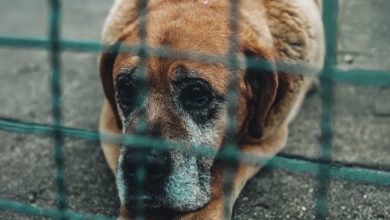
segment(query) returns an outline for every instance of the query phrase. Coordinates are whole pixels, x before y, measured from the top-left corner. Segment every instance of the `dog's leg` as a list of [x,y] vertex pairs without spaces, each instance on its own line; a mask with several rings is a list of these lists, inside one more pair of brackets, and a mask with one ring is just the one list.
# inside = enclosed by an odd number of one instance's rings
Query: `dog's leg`
[[[198,211],[186,214],[179,218],[182,220],[217,220],[224,219],[224,209],[223,186],[223,168],[220,166],[214,166],[212,172],[213,177],[212,184],[212,188],[213,198],[207,205]],[[252,144],[240,145],[241,152],[251,155],[271,157],[275,155],[285,146],[288,134],[288,130],[287,125],[283,125],[275,134],[258,144]],[[229,205],[229,218],[231,218],[234,203],[248,180],[254,176],[261,168],[260,166],[256,166],[243,164],[239,164],[236,170],[231,191],[232,198]]]
[[[114,134],[121,134],[121,130],[117,126],[115,117],[107,100],[105,99],[103,104],[102,111],[100,116],[99,129],[101,133]],[[118,160],[120,148],[119,145],[115,144],[106,143],[102,142],[101,145],[107,162],[114,175],[116,174]]]

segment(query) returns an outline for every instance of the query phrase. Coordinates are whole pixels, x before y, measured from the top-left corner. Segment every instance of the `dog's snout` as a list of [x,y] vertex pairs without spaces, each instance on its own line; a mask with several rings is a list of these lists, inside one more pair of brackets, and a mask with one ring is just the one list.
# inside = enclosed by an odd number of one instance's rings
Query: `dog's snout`
[[160,154],[149,151],[142,150],[136,151],[132,150],[128,150],[122,164],[122,167],[125,175],[129,181],[133,181],[136,177],[136,173],[139,168],[143,167],[145,170],[146,177],[145,181],[150,182],[163,181],[165,177],[170,173],[170,167],[168,157],[162,153]]

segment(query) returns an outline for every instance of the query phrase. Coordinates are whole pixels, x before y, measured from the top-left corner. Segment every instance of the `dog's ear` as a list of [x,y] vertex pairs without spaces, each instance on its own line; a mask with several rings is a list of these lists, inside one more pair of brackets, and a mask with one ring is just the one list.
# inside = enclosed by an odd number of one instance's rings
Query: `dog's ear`
[[254,38],[251,34],[247,34],[244,39],[246,39],[240,49],[246,58],[247,66],[245,70],[244,81],[246,89],[244,96],[246,100],[246,117],[243,122],[240,132],[241,137],[243,141],[258,141],[273,133],[278,126],[286,120],[288,113],[294,104],[296,94],[299,89],[299,82],[303,78],[280,72],[277,68],[276,62],[279,58],[274,49],[261,47],[258,38]]
[[[245,139],[254,140],[259,140],[263,135],[268,114],[277,97],[278,85],[278,75],[275,69],[272,54],[262,51],[258,51],[255,49],[249,49],[247,48],[243,51],[247,61],[247,65],[244,77],[244,79],[248,94],[246,95],[247,99],[246,101],[247,105],[247,115],[244,127]],[[260,63],[264,65],[255,65]]]
[[113,113],[115,117],[118,128],[122,128],[122,123],[119,114],[116,102],[114,85],[113,72],[114,64],[120,49],[120,43],[115,43],[115,44],[107,48],[102,54],[100,58],[100,62],[99,66],[100,76],[105,96],[109,103],[111,107]]

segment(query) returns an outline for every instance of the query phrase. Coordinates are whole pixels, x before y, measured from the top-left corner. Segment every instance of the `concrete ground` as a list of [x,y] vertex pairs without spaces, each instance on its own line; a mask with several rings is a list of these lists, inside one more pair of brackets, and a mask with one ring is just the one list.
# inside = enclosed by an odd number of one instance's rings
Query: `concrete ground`
[[[355,86],[344,84],[337,84],[335,90],[334,122],[335,136],[333,144],[332,155],[334,160],[390,167],[390,87]],[[55,187],[53,179],[52,139],[32,135],[18,134],[0,131],[1,148],[0,159],[0,197],[43,207],[55,207]],[[5,117],[40,123],[51,123],[50,106],[48,54],[44,51],[6,48],[0,48],[0,117]],[[389,0],[342,0],[340,18],[339,65],[348,68],[356,67],[368,69],[390,70],[390,21],[389,17],[390,5]],[[316,178],[310,175],[289,172],[276,169],[265,169],[249,182],[234,208],[234,219],[313,219],[314,200],[317,183]],[[117,216],[118,202],[113,178],[105,163],[99,144],[78,140],[66,139],[65,148],[66,179],[69,196],[69,207],[75,211],[112,216]],[[98,116],[103,96],[97,75],[96,60],[97,54],[64,52],[63,57],[63,103],[64,125],[92,129],[97,129]],[[390,188],[333,180],[329,193],[329,219],[349,219],[353,220],[390,219]],[[0,0],[0,34],[41,37],[46,35],[47,19],[46,0],[27,1],[23,0]],[[112,1],[96,0],[65,0],[64,5],[64,17],[63,34],[65,38],[89,40],[98,40],[101,25]],[[319,140],[320,101],[319,94],[315,93],[306,100],[300,113],[292,125],[286,153],[314,158],[318,156]],[[24,216],[0,210],[0,219],[43,219],[39,217]]]

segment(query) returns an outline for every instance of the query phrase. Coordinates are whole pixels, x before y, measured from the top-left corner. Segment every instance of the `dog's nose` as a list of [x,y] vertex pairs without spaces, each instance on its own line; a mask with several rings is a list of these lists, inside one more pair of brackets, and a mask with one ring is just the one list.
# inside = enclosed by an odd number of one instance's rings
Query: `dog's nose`
[[130,178],[134,181],[136,177],[136,173],[139,167],[143,166],[145,170],[146,177],[145,181],[150,182],[161,181],[169,174],[170,170],[169,162],[167,156],[163,154],[158,155],[154,154],[149,151],[127,151],[123,161],[122,167],[124,172],[124,175]]

